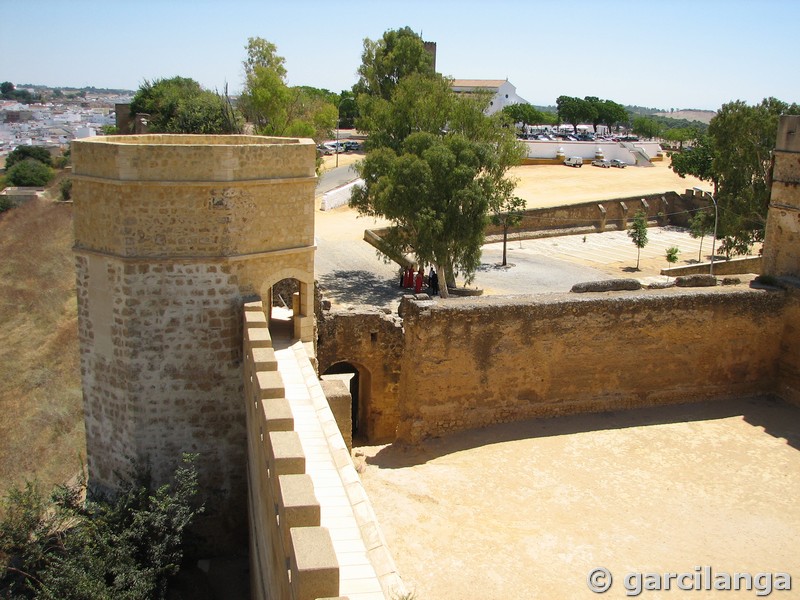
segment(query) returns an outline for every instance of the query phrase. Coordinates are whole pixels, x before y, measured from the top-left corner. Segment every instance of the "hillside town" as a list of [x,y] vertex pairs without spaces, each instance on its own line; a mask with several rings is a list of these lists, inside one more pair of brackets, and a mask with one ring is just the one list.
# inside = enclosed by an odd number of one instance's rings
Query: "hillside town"
[[94,93],[83,91],[60,98],[48,94],[52,99],[41,103],[25,104],[15,100],[0,100],[0,160],[18,146],[25,145],[43,146],[50,149],[54,152],[65,149],[72,140],[92,137],[102,133],[102,127],[115,125],[115,103],[129,103],[133,93],[125,94],[119,91]]

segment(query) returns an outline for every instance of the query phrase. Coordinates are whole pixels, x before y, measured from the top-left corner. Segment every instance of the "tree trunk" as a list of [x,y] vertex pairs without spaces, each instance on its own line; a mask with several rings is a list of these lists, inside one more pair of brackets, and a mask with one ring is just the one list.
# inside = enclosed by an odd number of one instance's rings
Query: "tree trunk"
[[507,243],[507,239],[508,227],[504,227],[503,234],[503,247],[502,266],[506,266],[507,264],[507,255],[506,251]]
[[637,261],[636,268],[637,272],[639,270],[640,256],[640,252],[641,248],[637,246]]
[[448,285],[448,275],[445,269],[439,264],[435,263],[435,268],[440,281],[439,288],[439,293],[440,297],[445,299],[449,298]]
[[704,236],[701,236],[700,239],[700,244],[698,258],[698,262],[702,262],[702,258],[701,260],[702,254],[702,247]]

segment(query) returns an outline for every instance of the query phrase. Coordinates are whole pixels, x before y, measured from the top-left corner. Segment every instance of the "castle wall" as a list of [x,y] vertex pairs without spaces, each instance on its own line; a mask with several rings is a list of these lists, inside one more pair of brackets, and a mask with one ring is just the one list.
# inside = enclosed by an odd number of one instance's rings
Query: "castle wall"
[[209,510],[201,527],[215,544],[243,543],[246,530],[246,436],[242,373],[242,303],[247,296],[268,294],[271,285],[288,276],[299,280],[302,299],[296,328],[307,342],[313,339],[313,206],[315,152],[312,140],[284,140],[246,136],[168,136],[146,135],[97,138],[74,143],[74,223],[80,341],[90,486],[113,489],[132,462],[150,466],[156,486],[168,481],[183,452],[198,453],[199,483]]
[[400,379],[398,439],[413,442],[423,437],[527,418],[619,409],[775,392],[778,387],[781,340],[784,336],[786,293],[738,287],[707,292],[670,290],[580,296],[559,294],[530,297],[492,297],[442,302],[409,302],[403,307],[405,340]]
[[373,310],[349,311],[324,311],[319,314],[317,321],[319,336],[317,346],[317,357],[320,375],[338,362],[347,362],[359,368],[361,379],[359,404],[362,429],[360,433],[372,441],[393,441],[399,416],[397,411],[398,407],[401,362],[403,350],[403,331],[399,320]]

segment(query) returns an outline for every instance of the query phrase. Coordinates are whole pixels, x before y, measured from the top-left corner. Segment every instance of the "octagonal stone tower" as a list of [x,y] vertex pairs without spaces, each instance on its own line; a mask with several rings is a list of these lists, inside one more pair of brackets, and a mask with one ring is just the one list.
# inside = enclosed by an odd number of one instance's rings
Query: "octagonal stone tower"
[[132,461],[150,466],[155,485],[168,481],[183,452],[199,453],[200,484],[209,510],[202,529],[219,543],[221,534],[233,533],[236,542],[246,540],[246,441],[241,360],[242,300],[257,294],[268,300],[272,285],[285,278],[297,279],[300,291],[299,314],[294,315],[294,336],[308,342],[314,338],[313,299],[315,151],[313,140],[234,136],[145,135],[98,137],[74,142],[74,222],[80,345],[90,487],[112,490]]

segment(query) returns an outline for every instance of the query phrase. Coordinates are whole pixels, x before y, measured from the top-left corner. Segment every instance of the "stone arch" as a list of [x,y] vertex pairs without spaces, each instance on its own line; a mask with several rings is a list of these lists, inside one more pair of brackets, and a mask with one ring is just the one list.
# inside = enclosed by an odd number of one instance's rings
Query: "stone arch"
[[340,360],[329,366],[322,375],[323,378],[330,375],[343,375],[354,374],[345,381],[350,391],[351,397],[351,409],[352,435],[355,445],[357,440],[363,442],[370,439],[369,426],[372,407],[372,373],[365,365],[356,361]]
[[[286,328],[289,337],[306,341],[311,341],[313,336],[313,321],[314,317],[313,304],[314,285],[313,280],[313,273],[309,273],[297,268],[288,267],[279,269],[271,273],[261,286],[260,295],[266,308],[268,327],[275,333],[284,333],[280,330],[282,325]],[[287,306],[288,320],[285,324],[274,322],[272,308],[275,300],[273,290],[275,286],[288,280],[296,281],[296,290],[291,299],[283,298]]]

